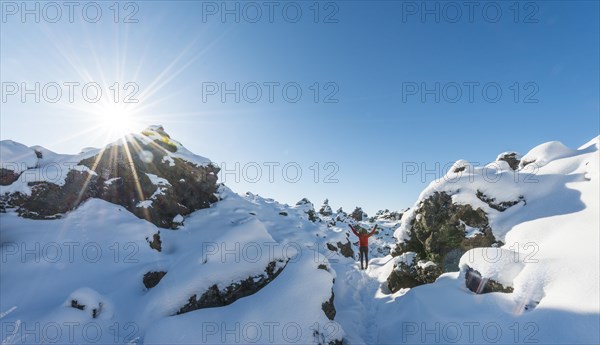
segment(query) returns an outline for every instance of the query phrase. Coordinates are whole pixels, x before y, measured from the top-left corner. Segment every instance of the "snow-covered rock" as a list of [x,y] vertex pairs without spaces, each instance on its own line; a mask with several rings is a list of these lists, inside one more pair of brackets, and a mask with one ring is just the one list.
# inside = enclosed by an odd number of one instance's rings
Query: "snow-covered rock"
[[[414,225],[428,217],[420,211],[420,206],[435,193],[446,193],[451,196],[453,205],[469,205],[485,212],[493,235],[504,244],[496,247],[476,248],[465,252],[460,259],[460,271],[442,274],[434,283],[414,287],[408,291],[400,290],[378,306],[378,322],[377,343],[503,343],[530,342],[560,344],[584,344],[600,342],[600,279],[599,222],[598,137],[576,150],[567,148],[558,142],[549,142],[538,146],[522,157],[518,171],[474,167],[473,172],[451,179],[434,181],[423,192],[413,207],[405,215],[396,236],[400,244],[412,239]],[[390,271],[394,264],[394,259],[380,268],[381,273]],[[510,201],[517,202],[500,211],[494,207]],[[480,286],[469,286],[478,274]],[[468,289],[478,292],[505,292],[477,295]],[[493,336],[488,332],[492,327],[495,332]]]
[[[19,162],[18,166],[27,167],[19,173],[19,177],[0,187],[0,196],[4,204],[17,209],[21,216],[33,218],[57,218],[76,208],[84,201],[90,198],[100,198],[124,207],[141,218],[148,220],[161,227],[168,228],[174,227],[173,218],[178,215],[186,215],[198,209],[205,208],[216,202],[217,176],[218,168],[207,159],[189,152],[179,142],[175,141],[159,126],[151,126],[141,134],[131,134],[101,149],[84,150],[79,155],[60,155],[41,147],[30,148],[10,142],[2,142],[2,150],[8,152],[7,159]],[[14,176],[9,173],[2,176]]]

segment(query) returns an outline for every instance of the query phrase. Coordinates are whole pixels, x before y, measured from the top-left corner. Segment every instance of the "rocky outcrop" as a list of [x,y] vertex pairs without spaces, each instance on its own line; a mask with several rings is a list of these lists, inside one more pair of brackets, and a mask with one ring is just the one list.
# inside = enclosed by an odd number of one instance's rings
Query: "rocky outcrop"
[[83,310],[85,309],[85,305],[79,304],[78,300],[71,300],[71,307],[76,309]]
[[144,286],[148,289],[155,287],[162,279],[166,274],[168,272],[160,271],[150,271],[152,272],[147,272],[143,277],[143,282]]
[[98,185],[95,183],[96,177],[87,172],[83,172],[75,170],[71,170],[67,175],[63,186],[48,182],[30,182],[31,191],[31,195],[27,197],[21,194],[15,196],[11,196],[8,200],[9,206],[17,206],[17,211],[19,215],[26,218],[39,219],[48,219],[59,218],[65,213],[73,209],[83,201],[98,194]]
[[155,234],[153,234],[152,239],[146,238],[146,239],[149,244],[151,249],[158,250],[156,251],[161,252],[162,250],[162,242],[160,236],[160,231]]
[[477,294],[482,294],[494,292],[513,293],[513,287],[509,286],[505,286],[491,279],[483,277],[478,271],[468,267],[465,273],[465,284],[468,289]]
[[307,214],[308,220],[312,221],[310,222],[315,222],[320,221],[320,219],[317,215],[315,211],[314,206],[307,198],[302,199],[296,203],[296,208],[298,208],[303,209],[305,214]]
[[0,185],[4,186],[9,185],[16,181],[19,177],[21,175],[16,173],[12,170],[6,169],[4,168],[0,168]]
[[411,263],[400,262],[394,266],[394,268],[387,280],[389,290],[393,293],[396,292],[402,288],[410,288],[424,284],[432,283],[443,273],[440,267],[436,264],[432,262],[419,261],[417,264]]
[[[84,201],[90,198],[99,198],[124,207],[137,216],[147,220],[162,228],[176,228],[175,220],[196,210],[208,207],[217,200],[217,175],[219,168],[211,164],[198,165],[183,159],[168,155],[166,151],[173,152],[174,142],[145,139],[138,135],[108,146],[93,156],[80,161],[75,165],[87,167],[88,171],[82,169],[68,171],[63,185],[47,182],[30,182],[31,196],[13,195],[3,197],[8,207],[16,207],[19,214],[24,217],[41,219],[54,218],[75,208]],[[16,177],[3,170],[0,183],[11,183]],[[169,137],[161,127],[156,127],[153,131],[162,131],[165,139]]]
[[319,213],[320,215],[328,217],[332,215],[333,213],[332,209],[329,204],[329,200],[327,199],[325,199],[323,203],[323,204],[319,210]]
[[516,170],[519,169],[520,159],[518,153],[514,152],[507,152],[498,156],[497,160],[499,161],[503,161],[507,162],[509,166],[512,170]]
[[[99,301],[98,305],[92,308],[91,313],[92,318],[97,318],[101,312],[103,307],[103,303]],[[77,309],[81,310],[85,310],[86,309],[86,305],[81,304],[76,300],[71,300],[71,307]]]
[[523,196],[519,196],[518,200],[498,202],[497,203],[495,198],[491,198],[486,195],[477,189],[476,197],[487,204],[492,208],[498,211],[503,212],[507,209],[517,204],[522,201],[525,205],[526,202]]
[[336,310],[334,304],[334,293],[332,288],[331,292],[331,296],[330,299],[322,304],[322,309],[325,314],[329,320],[334,320],[336,314]]
[[356,207],[352,213],[351,212],[350,217],[354,219],[356,221],[361,221],[365,220],[368,216],[362,209],[361,207]]
[[[457,271],[460,258],[470,248],[498,246],[503,244],[493,236],[486,213],[481,208],[473,209],[471,205],[453,204],[451,196],[444,192],[436,192],[421,203],[410,221],[410,238],[398,244],[392,253],[393,257],[414,251],[416,258],[413,263],[406,263],[407,267],[400,266],[396,268],[388,280],[388,284],[391,291],[396,291],[404,287],[414,286],[429,282],[444,272]],[[419,260],[432,261],[438,268],[429,267],[425,272],[419,272],[418,267],[414,267]],[[478,234],[471,236],[466,235],[466,226],[478,229]]]
[[381,210],[377,211],[375,216],[370,219],[371,223],[378,219],[390,221],[398,221],[402,219],[403,213],[394,211],[390,211],[389,209],[384,209],[386,210]]
[[352,243],[347,239],[345,243],[343,243],[339,241],[336,243],[327,243],[326,245],[329,250],[337,252],[339,251],[342,256],[352,258],[354,257],[354,252],[352,248]]
[[241,298],[254,294],[264,287],[278,276],[283,270],[288,262],[278,261],[271,261],[268,265],[264,272],[258,275],[252,276],[238,282],[232,284],[223,289],[219,289],[217,285],[213,285],[199,297],[195,294],[190,297],[187,303],[178,310],[176,314],[181,314],[200,309],[224,306],[232,303]]

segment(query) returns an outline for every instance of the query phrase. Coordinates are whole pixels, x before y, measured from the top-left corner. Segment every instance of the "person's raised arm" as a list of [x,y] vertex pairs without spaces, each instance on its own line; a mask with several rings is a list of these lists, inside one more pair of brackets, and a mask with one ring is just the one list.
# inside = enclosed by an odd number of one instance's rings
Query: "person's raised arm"
[[377,226],[377,225],[376,223],[372,230],[368,235],[369,237],[373,235],[375,233]]
[[353,227],[353,226],[349,224],[349,226],[354,234],[357,236],[359,236],[359,235]]

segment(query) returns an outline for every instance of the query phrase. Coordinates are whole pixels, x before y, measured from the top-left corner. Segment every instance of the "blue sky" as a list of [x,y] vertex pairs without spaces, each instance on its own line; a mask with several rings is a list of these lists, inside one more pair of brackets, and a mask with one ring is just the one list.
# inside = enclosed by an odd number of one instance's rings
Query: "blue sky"
[[[272,19],[262,2],[226,2],[229,9],[239,6],[239,23],[234,13],[221,17],[223,2],[163,1],[120,2],[118,15],[110,2],[98,2],[102,14],[94,24],[96,9],[87,2],[77,2],[71,24],[66,6],[61,14],[41,1],[39,24],[32,13],[22,17],[21,2],[2,2],[1,43],[2,100],[0,114],[0,137],[65,153],[78,152],[82,147],[103,145],[118,138],[119,133],[103,119],[113,116],[139,130],[150,124],[163,124],[170,135],[195,152],[234,172],[221,177],[237,192],[251,191],[290,204],[306,196],[318,206],[326,196],[333,206],[349,210],[358,204],[371,213],[383,208],[398,209],[410,207],[426,184],[444,171],[430,172],[458,159],[487,163],[503,151],[514,150],[523,154],[542,142],[557,140],[575,148],[600,134],[599,77],[599,5],[594,1],[474,2],[472,17],[462,2],[428,2],[424,10],[422,2],[366,1],[320,2],[316,8],[313,2],[275,2]],[[83,100],[80,87],[75,89],[74,103],[68,101],[66,82],[98,83],[104,91],[98,103]],[[55,103],[48,102],[41,89],[56,82],[64,95]],[[32,88],[39,81],[40,103],[29,94],[22,103],[22,85]],[[223,103],[221,86],[232,89],[239,83],[239,103],[228,93]],[[431,171],[408,176],[402,168],[414,164]],[[118,82],[121,87],[118,104],[111,103],[111,85]],[[138,104],[123,104],[123,96],[131,90]],[[122,22],[131,12],[137,23]],[[268,100],[269,84],[274,88],[273,101]],[[138,89],[122,89],[126,83],[134,83]],[[292,103],[298,89],[303,93],[297,102]],[[262,15],[257,18],[254,5],[261,7]],[[439,7],[439,16],[426,14]],[[303,13],[293,23],[298,7]],[[288,85],[286,96],[282,95],[283,85]],[[19,85],[16,94],[9,87]],[[263,95],[257,98],[257,84]]]

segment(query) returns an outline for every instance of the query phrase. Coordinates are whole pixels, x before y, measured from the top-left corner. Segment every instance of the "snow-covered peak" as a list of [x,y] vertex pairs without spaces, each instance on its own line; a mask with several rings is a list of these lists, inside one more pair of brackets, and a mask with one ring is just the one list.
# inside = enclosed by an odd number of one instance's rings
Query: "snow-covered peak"
[[535,163],[536,169],[546,165],[551,161],[570,156],[576,153],[577,150],[568,148],[565,145],[558,141],[552,141],[550,142],[544,143],[537,146],[531,150],[525,155],[521,159],[520,167],[522,168],[530,164]]
[[592,149],[593,146],[597,151],[600,146],[600,135],[579,147],[578,150]]
[[179,142],[171,138],[171,136],[167,133],[162,125],[151,125],[141,132],[142,135],[134,134],[129,137],[134,138],[147,143],[153,142],[165,149],[167,156],[179,158],[199,166],[205,166],[211,164],[211,160],[205,157],[194,154],[185,147]]
[[2,157],[2,168],[0,178],[0,195],[8,207],[18,208],[25,217],[45,218],[60,217],[65,213],[73,210],[88,198],[100,198],[123,206],[133,213],[162,227],[171,227],[175,216],[179,214],[184,216],[197,209],[204,208],[217,201],[213,194],[216,188],[218,168],[207,158],[193,154],[179,142],[172,139],[161,125],[147,127],[142,133],[126,135],[102,148],[84,148],[81,153],[72,155],[59,154],[40,146],[29,147],[10,141],[1,141],[0,146]]
[[12,171],[17,174],[18,174],[27,169],[36,167],[38,163],[38,158],[34,150],[22,144],[9,140],[2,140],[0,143],[0,168]]

